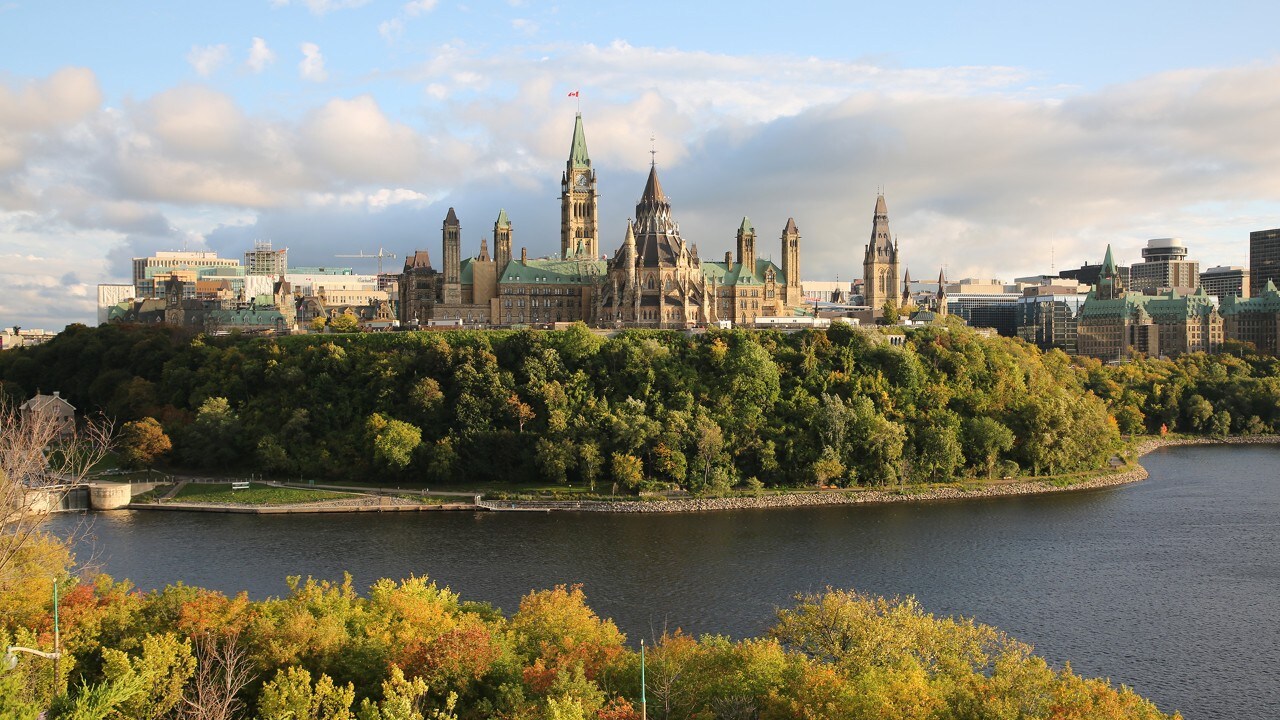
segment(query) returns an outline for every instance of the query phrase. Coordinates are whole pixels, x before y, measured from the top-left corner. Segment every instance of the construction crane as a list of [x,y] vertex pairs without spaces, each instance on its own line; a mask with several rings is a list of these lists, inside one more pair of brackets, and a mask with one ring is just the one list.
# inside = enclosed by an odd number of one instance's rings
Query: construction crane
[[378,275],[383,274],[383,258],[396,259],[396,254],[386,253],[384,249],[380,247],[377,254],[365,254],[362,249],[359,254],[339,254],[334,256],[340,258],[376,258],[378,261]]

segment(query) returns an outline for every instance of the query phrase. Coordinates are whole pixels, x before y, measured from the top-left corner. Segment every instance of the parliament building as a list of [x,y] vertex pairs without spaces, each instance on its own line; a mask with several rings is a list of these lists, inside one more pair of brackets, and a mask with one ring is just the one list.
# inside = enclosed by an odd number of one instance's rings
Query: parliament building
[[685,242],[653,165],[632,219],[627,222],[621,244],[609,259],[601,259],[598,180],[587,151],[581,114],[575,120],[569,155],[561,180],[561,244],[558,258],[530,259],[522,248],[518,257],[512,256],[513,225],[505,210],[499,212],[493,227],[493,254],[483,238],[477,255],[463,259],[461,222],[451,207],[442,224],[441,267],[434,267],[428,251],[419,250],[407,257],[399,284],[399,317],[404,326],[452,325],[501,326],[581,321],[597,327],[685,328],[728,321],[736,325],[752,325],[758,318],[790,316],[801,311],[800,234],[794,219],[788,219],[780,235],[781,266],[757,256],[757,235],[751,221],[744,217],[738,227],[736,253],[726,253],[723,262],[702,260],[695,245]]

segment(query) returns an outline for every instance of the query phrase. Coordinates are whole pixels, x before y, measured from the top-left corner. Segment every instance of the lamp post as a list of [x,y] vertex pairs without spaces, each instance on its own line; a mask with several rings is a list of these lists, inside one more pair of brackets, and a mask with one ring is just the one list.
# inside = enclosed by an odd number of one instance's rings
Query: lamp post
[[647,720],[647,708],[645,692],[645,650],[644,641],[642,638],[640,642],[641,648],[641,692],[642,720]]

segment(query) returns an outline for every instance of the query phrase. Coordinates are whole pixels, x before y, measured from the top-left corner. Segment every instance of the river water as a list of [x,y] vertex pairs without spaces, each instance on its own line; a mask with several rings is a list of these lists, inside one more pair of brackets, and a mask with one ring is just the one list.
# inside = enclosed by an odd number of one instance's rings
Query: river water
[[[286,592],[284,577],[294,574],[336,579],[349,570],[361,589],[380,577],[428,576],[471,600],[485,600],[511,612],[525,592],[564,583],[582,583],[592,608],[615,621],[633,642],[674,628],[740,637],[762,633],[795,593],[839,586],[882,595],[914,595],[933,614],[971,616],[1022,639],[1057,667],[1069,660],[1076,672],[1130,685],[1165,711],[1181,710],[1189,720],[1197,718],[1280,718],[1280,446],[1215,446],[1162,449],[1144,458],[1150,480],[1118,488],[1030,497],[865,507],[829,507],[671,515],[454,513],[263,516],[160,512],[122,512],[90,515],[89,534],[76,545],[79,558],[95,557],[108,573],[148,589],[176,581],[259,598]],[[59,515],[53,527],[67,533],[82,519]]]

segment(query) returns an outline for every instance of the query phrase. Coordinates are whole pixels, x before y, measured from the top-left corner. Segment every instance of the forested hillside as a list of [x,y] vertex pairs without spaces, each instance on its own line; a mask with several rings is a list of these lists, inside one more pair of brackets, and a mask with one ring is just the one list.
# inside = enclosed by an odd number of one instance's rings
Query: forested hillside
[[878,331],[839,326],[797,333],[721,331],[693,334],[629,330],[604,339],[581,327],[559,332],[437,332],[299,336],[270,339],[188,336],[169,328],[115,326],[70,328],[46,346],[0,353],[0,383],[11,401],[57,389],[82,411],[100,410],[122,424],[154,417],[174,443],[167,461],[192,468],[257,470],[284,476],[445,481],[540,480],[613,487],[678,486],[697,493],[715,493],[736,485],[882,485],[990,474],[1047,474],[1097,468],[1118,445],[1120,434],[1166,429],[1210,433],[1271,433],[1280,419],[1280,381],[1275,360],[1246,352],[1109,366],[1036,349],[1017,340],[983,337],[959,327],[913,329],[899,348]]

